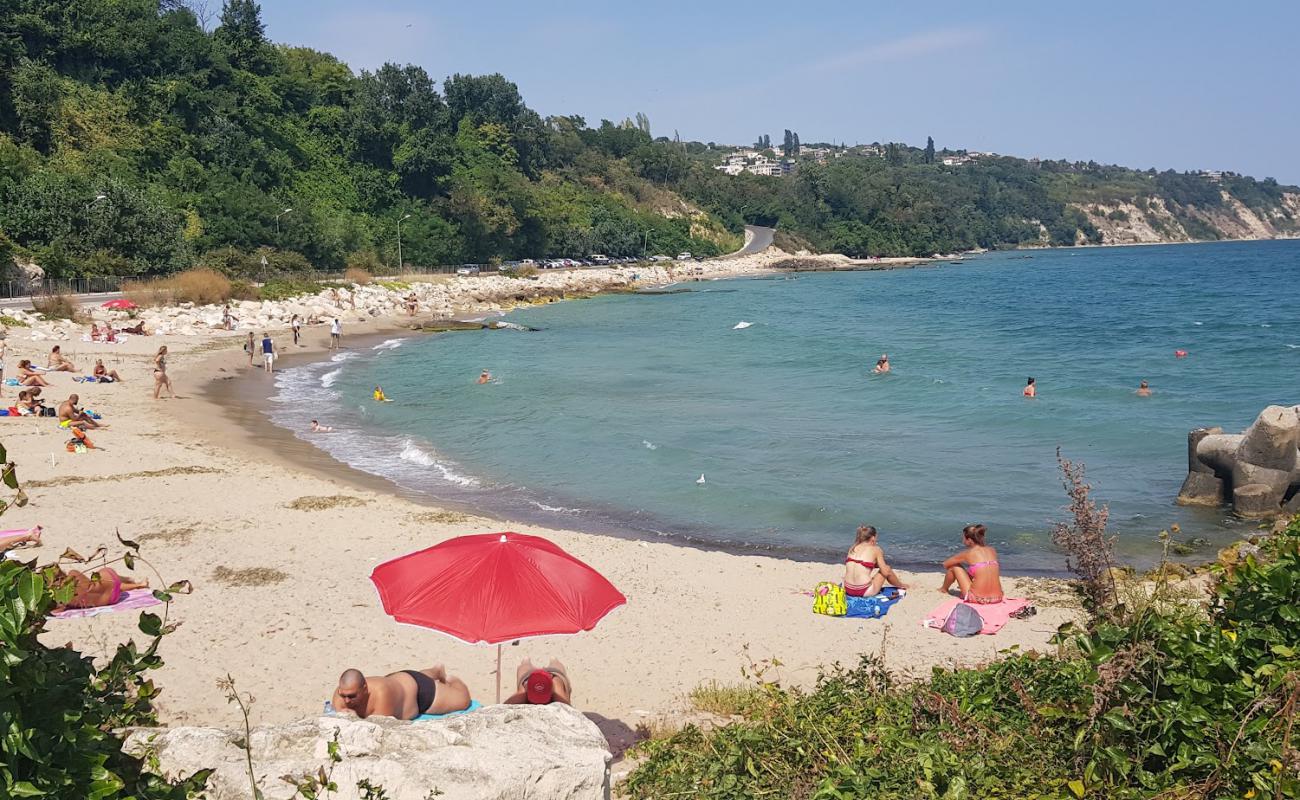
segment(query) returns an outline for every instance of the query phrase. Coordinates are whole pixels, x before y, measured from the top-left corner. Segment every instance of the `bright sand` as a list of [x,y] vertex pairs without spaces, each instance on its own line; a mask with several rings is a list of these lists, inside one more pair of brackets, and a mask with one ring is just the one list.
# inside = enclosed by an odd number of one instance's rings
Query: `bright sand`
[[[100,448],[80,455],[65,452],[66,435],[51,420],[5,418],[1,437],[32,499],[29,506],[5,514],[4,527],[46,526],[44,548],[22,551],[47,563],[68,547],[86,555],[102,544],[119,554],[114,531],[141,544],[142,553],[167,581],[190,579],[196,591],[173,602],[170,619],[181,626],[163,642],[158,708],[167,724],[231,725],[238,717],[215,683],[228,674],[255,699],[253,722],[284,722],[318,713],[343,669],[355,666],[373,675],[444,662],[483,702],[493,700],[496,647],[467,645],[440,634],[396,624],[383,613],[368,574],[382,561],[464,534],[513,530],[546,536],[608,577],[629,600],[586,635],[532,639],[504,649],[507,677],[522,657],[562,659],[573,677],[575,704],[595,717],[619,750],[639,723],[686,707],[685,693],[703,683],[740,684],[744,665],[772,657],[784,664],[774,673],[784,681],[809,684],[823,663],[855,664],[862,653],[884,652],[889,666],[923,675],[931,665],[977,664],[1012,646],[1050,650],[1049,638],[1073,612],[1050,605],[1043,582],[1005,580],[1008,595],[1034,597],[1039,615],[1009,624],[998,635],[956,640],[919,624],[939,601],[940,571],[903,575],[913,589],[883,620],[842,620],[813,615],[807,592],[819,581],[842,579],[843,565],[808,563],[534,527],[435,509],[401,496],[382,480],[353,472],[232,402],[269,395],[272,381],[240,351],[243,332],[201,337],[134,337],[119,346],[64,341],[64,353],[81,367],[100,357],[127,380],[121,385],[76,385],[68,373],[54,375],[44,396],[57,402],[78,391],[84,406],[100,411],[112,428],[89,434]],[[50,622],[44,640],[103,656],[136,631],[136,614],[107,614],[88,619]],[[184,399],[153,401],[149,358],[161,343],[169,343],[174,384]],[[30,341],[16,327],[9,338],[8,364],[26,356],[42,364],[50,343]],[[304,348],[294,350],[285,331],[275,334],[279,347],[305,357],[321,350],[328,335],[323,324],[304,331]],[[277,569],[282,580],[232,586],[217,576],[222,570]],[[299,511],[289,505],[299,497],[355,497],[355,506]],[[380,326],[349,326],[344,344]],[[239,381],[236,392],[228,384],[204,393],[205,382]],[[158,578],[140,564],[133,573]],[[18,389],[4,386],[9,403]]]

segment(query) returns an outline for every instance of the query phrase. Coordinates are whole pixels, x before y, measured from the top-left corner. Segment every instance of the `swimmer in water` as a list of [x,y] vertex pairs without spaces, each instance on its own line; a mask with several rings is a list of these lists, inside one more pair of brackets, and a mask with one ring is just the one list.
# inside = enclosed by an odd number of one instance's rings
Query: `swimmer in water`
[[882,374],[890,372],[891,368],[887,354],[882,354],[878,360],[873,370],[873,374]]
[[329,426],[323,426],[319,424],[318,420],[312,419],[310,425],[310,432],[323,433],[333,432],[333,428]]
[[1135,394],[1140,397],[1151,397],[1152,391],[1149,386],[1148,381],[1142,380]]
[[387,401],[386,396],[380,386],[376,386],[373,391],[372,396],[375,401],[383,402]]
[[491,374],[487,370],[483,370],[478,378],[477,383],[481,385],[489,382],[492,378]]
[[1027,384],[1022,393],[1024,397],[1031,398],[1036,398],[1036,380],[1032,377],[1027,378]]

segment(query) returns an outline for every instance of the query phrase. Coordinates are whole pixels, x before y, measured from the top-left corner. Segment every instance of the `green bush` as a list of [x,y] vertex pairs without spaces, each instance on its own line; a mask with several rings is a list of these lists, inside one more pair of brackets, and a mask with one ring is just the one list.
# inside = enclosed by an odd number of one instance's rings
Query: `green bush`
[[259,299],[263,300],[280,301],[307,294],[316,294],[321,291],[322,285],[316,281],[303,279],[282,278],[269,281],[262,285],[258,291]]
[[834,664],[809,692],[764,684],[765,702],[747,704],[747,720],[706,732],[694,727],[639,746],[643,762],[624,784],[631,797],[784,798],[922,797],[927,798],[1300,798],[1300,733],[1291,735],[1300,691],[1300,525],[1298,516],[1285,532],[1265,542],[1260,553],[1224,575],[1211,592],[1209,609],[1173,610],[1156,595],[1140,608],[1114,609],[1085,633],[1068,626],[1059,634],[1059,655],[1014,654],[980,669],[936,670],[928,680],[901,685],[871,656],[851,670]]

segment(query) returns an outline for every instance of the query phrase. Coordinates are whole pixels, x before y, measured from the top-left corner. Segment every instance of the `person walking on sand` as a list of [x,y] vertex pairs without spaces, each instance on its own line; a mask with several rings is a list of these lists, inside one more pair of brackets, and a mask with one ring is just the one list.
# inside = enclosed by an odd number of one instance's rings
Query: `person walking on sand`
[[882,374],[889,373],[891,369],[888,356],[887,354],[882,354],[873,369],[873,374]]
[[878,533],[876,527],[864,525],[857,529],[855,542],[845,557],[845,573],[842,585],[847,596],[866,597],[878,594],[886,582],[905,591],[909,587],[900,580],[894,571],[886,563],[882,548],[878,545]]
[[166,370],[166,359],[168,348],[164,345],[159,348],[153,360],[153,374],[155,385],[153,396],[155,400],[159,399],[161,391],[165,386],[173,400],[177,398]]
[[336,350],[341,348],[341,323],[336,316],[332,322],[330,328],[330,350]]
[[1036,380],[1032,377],[1027,378],[1027,384],[1023,390],[1022,395],[1027,398],[1036,398]]
[[273,366],[276,355],[274,343],[268,332],[264,332],[261,344],[261,351],[263,356],[264,366],[264,371],[269,374],[274,372]]
[[1140,397],[1150,397],[1152,394],[1152,390],[1150,389],[1148,381],[1142,380],[1135,394]]
[[961,599],[965,602],[975,604],[998,604],[1005,598],[1000,581],[1000,567],[996,550],[985,543],[987,528],[981,524],[972,524],[963,528],[963,551],[946,560],[943,565],[946,570],[945,579],[939,591],[947,595],[954,582],[959,588]]
[[301,320],[298,314],[293,314],[291,321],[291,328],[293,340],[293,344],[296,346],[300,346],[300,340]]
[[254,359],[256,351],[255,342],[255,337],[253,332],[249,331],[244,345],[244,349],[247,354],[249,359],[248,366],[252,367],[254,363]]

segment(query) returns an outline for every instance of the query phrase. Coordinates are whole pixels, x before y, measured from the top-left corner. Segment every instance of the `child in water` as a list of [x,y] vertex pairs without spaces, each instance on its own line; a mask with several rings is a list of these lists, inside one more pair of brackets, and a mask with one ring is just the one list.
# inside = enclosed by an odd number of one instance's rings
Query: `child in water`
[[374,389],[372,394],[375,401],[382,402],[387,402],[388,400],[381,387],[377,385]]

